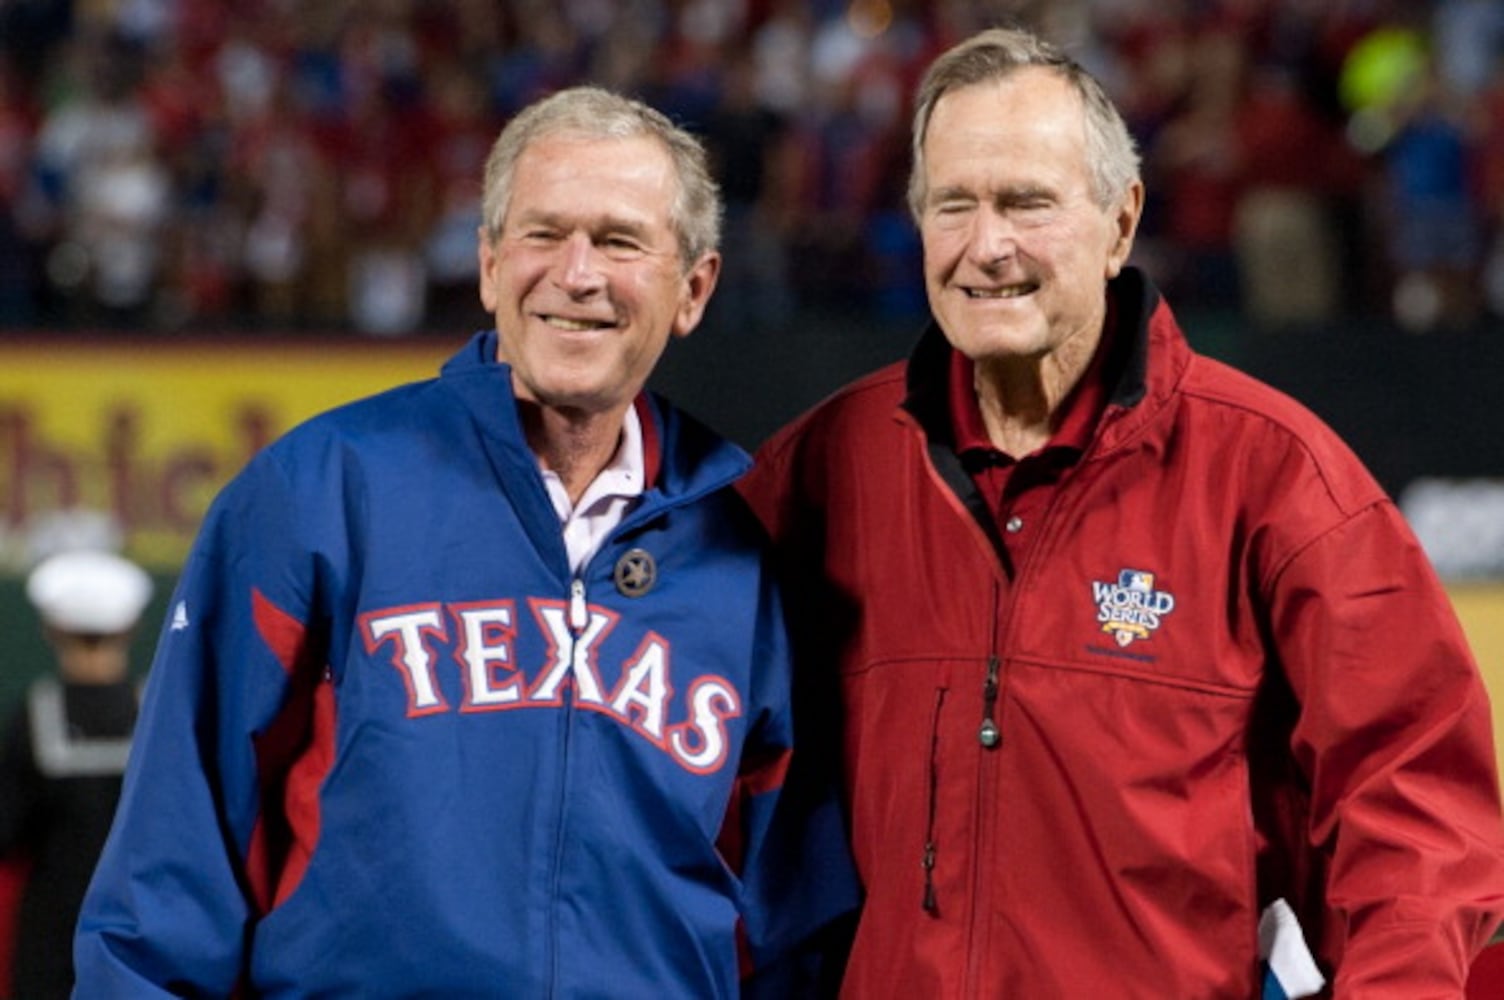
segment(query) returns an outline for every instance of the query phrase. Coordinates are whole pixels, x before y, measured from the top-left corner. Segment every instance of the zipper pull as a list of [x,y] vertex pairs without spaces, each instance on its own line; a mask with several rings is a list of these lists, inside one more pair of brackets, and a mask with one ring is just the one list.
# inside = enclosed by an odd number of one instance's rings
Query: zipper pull
[[991,750],[1001,744],[1001,730],[993,719],[999,687],[999,673],[1000,665],[997,656],[993,655],[989,658],[987,675],[984,684],[984,699],[983,720],[978,732],[979,743],[986,749]]
[[936,862],[936,848],[933,841],[928,841],[925,846],[922,863],[925,873],[925,880],[922,907],[926,913],[935,914],[937,907],[936,896],[933,879],[933,872]]
[[576,577],[571,581],[569,611],[569,625],[572,631],[577,635],[583,632],[588,622],[588,613],[585,598],[585,587],[582,579]]

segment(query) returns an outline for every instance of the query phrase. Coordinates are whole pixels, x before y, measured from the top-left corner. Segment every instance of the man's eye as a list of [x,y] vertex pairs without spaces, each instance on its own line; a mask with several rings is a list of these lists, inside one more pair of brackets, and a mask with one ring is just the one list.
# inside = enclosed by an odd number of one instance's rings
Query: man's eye
[[554,230],[542,229],[530,229],[522,232],[521,238],[527,242],[540,244],[557,242],[561,237],[560,233]]
[[629,237],[621,236],[609,236],[604,239],[601,244],[603,250],[606,254],[614,259],[632,259],[642,256],[647,250],[637,241]]
[[932,218],[935,225],[948,230],[957,228],[965,225],[975,207],[975,203],[963,201],[947,201],[936,204],[932,210]]

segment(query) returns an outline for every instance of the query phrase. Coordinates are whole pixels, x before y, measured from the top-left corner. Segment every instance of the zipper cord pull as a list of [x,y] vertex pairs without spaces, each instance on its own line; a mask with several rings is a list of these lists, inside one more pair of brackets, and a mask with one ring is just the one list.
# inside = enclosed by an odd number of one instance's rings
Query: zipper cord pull
[[933,872],[936,861],[936,847],[934,841],[928,841],[925,846],[922,863],[925,873],[925,880],[922,907],[927,913],[934,915],[937,910],[936,895],[933,878]]
[[576,636],[582,633],[588,623],[588,613],[585,598],[585,587],[582,579],[576,577],[571,581],[569,611],[569,627]]
[[1001,731],[994,718],[999,685],[999,673],[1000,665],[997,656],[993,655],[989,659],[983,694],[984,698],[983,719],[978,732],[978,740],[986,750],[992,750],[1001,744]]

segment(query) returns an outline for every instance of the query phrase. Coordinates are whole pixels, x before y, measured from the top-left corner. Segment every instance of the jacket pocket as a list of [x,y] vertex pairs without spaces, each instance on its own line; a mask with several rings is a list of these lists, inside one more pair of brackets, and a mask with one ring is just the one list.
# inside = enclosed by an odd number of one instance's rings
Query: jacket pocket
[[921,862],[924,872],[924,891],[922,901],[922,909],[931,916],[937,915],[938,909],[934,883],[934,869],[937,862],[938,846],[936,839],[936,823],[938,807],[939,765],[939,747],[940,725],[947,689],[941,686],[935,690],[926,764],[926,807],[925,837]]

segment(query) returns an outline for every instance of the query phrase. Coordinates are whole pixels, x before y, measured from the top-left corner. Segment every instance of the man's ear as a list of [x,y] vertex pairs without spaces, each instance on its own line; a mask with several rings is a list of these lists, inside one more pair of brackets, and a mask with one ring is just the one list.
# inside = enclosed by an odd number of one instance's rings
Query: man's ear
[[477,231],[478,287],[480,299],[487,314],[495,314],[498,302],[494,284],[494,274],[497,263],[497,252],[496,243],[487,227],[482,225]]
[[687,337],[700,322],[717,283],[722,263],[721,255],[715,251],[709,251],[700,258],[684,276],[684,291],[670,331],[674,337]]
[[1136,179],[1124,193],[1113,216],[1114,234],[1107,258],[1106,277],[1115,278],[1121,271],[1131,252],[1137,227],[1142,214],[1145,194],[1142,182]]

